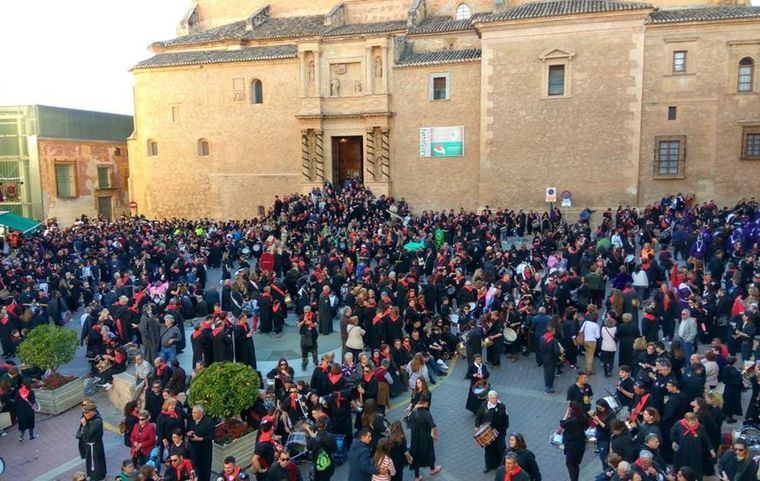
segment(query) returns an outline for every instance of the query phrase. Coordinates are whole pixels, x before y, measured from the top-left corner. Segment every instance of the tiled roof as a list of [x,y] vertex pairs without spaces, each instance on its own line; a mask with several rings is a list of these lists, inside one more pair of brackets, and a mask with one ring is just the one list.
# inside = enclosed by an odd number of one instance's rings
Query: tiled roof
[[394,31],[405,30],[407,25],[406,20],[402,20],[398,21],[394,21],[360,24],[353,24],[332,28],[322,33],[323,36],[338,36],[359,35],[381,33]]
[[181,46],[205,44],[227,40],[239,40],[245,32],[245,21],[238,21],[233,23],[224,25],[200,32],[187,35],[164,41],[153,42],[152,47],[164,47]]
[[449,16],[432,16],[426,18],[416,26],[411,27],[408,32],[411,34],[419,34],[445,32],[460,31],[464,31],[472,29],[473,18],[470,18],[462,20],[456,20]]
[[648,22],[653,24],[704,21],[711,21],[731,19],[752,18],[760,17],[760,7],[724,6],[717,6],[713,7],[675,9],[669,10],[658,10],[651,15]]
[[215,50],[162,53],[138,63],[133,69],[143,69],[176,66],[223,63],[242,62],[296,58],[297,54],[297,45],[278,45],[274,46],[255,47],[236,50]]
[[410,53],[401,58],[396,65],[400,67],[406,67],[450,63],[460,63],[474,61],[478,61],[481,57],[481,49],[477,48],[470,48],[472,49],[450,50],[428,52]]
[[293,17],[270,17],[264,22],[250,31],[244,32],[243,39],[247,40],[289,38],[306,37],[316,36],[325,29],[324,24],[324,16],[320,15],[313,16]]
[[510,8],[481,17],[477,21],[482,23],[509,20],[513,20],[570,15],[644,9],[654,8],[651,4],[625,1],[605,0],[549,0],[529,3]]

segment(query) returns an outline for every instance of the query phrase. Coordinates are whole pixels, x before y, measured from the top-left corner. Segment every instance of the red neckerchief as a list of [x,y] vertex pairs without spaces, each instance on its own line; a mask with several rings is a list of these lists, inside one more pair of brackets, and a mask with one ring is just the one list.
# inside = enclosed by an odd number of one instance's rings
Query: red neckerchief
[[6,325],[9,321],[9,320],[8,316],[2,316],[4,317],[0,318],[0,324]]
[[223,474],[223,476],[224,480],[229,481],[233,481],[237,480],[237,476],[239,475],[241,468],[237,465],[236,468],[233,474],[231,475]]
[[647,393],[643,395],[631,413],[629,419],[632,421],[636,421],[639,415],[643,410],[651,394]]
[[264,442],[271,443],[272,437],[274,430],[272,427],[271,429],[270,429],[266,431],[262,430],[259,438],[259,442]]
[[31,392],[29,388],[22,384],[19,389],[18,392],[21,397],[23,400],[28,402],[28,397],[30,393]]
[[161,410],[161,414],[167,415],[168,416],[173,419],[177,419],[178,417],[178,413],[174,410],[168,411],[170,410]]
[[552,342],[554,339],[554,334],[549,332],[547,332],[542,335],[542,338],[547,344]]
[[290,404],[291,408],[295,410],[298,404],[298,394],[296,393],[291,393],[290,396]]
[[700,425],[698,421],[696,423],[693,427],[689,426],[689,425],[686,420],[687,419],[682,419],[679,421],[680,425],[684,428],[684,437],[687,437],[691,435],[691,436],[696,437],[698,436],[697,429],[698,429]]
[[505,471],[504,481],[510,481],[522,471],[519,465],[515,465],[515,468],[511,471]]
[[156,369],[156,374],[159,378],[161,376],[167,366],[165,363],[166,362],[161,362],[159,366]]
[[382,320],[383,316],[384,317],[382,313],[375,315],[372,320],[372,325],[375,326],[379,324]]
[[224,331],[224,327],[222,326],[223,327],[218,327],[213,329],[212,334],[214,337],[218,334]]
[[247,334],[249,330],[249,325],[247,324],[247,320],[243,319],[239,319],[237,324],[238,326],[243,328],[244,332]]
[[338,383],[342,378],[342,372],[338,372],[337,374],[329,373],[328,376],[329,382],[334,385]]
[[280,309],[280,302],[279,300],[275,300],[274,304],[273,302],[272,311],[274,312],[278,312]]
[[314,316],[314,312],[305,312],[303,316],[303,320],[307,328],[314,328],[316,327],[316,323],[312,320]]
[[398,315],[395,317],[394,317],[391,315],[389,315],[389,319],[391,323],[395,323],[396,322],[400,319],[400,315]]
[[207,320],[203,320],[201,324],[201,331],[207,329],[211,329],[211,322]]
[[199,328],[200,329],[194,330],[194,331],[191,336],[193,340],[194,339],[195,339],[202,334],[203,330]]
[[187,459],[183,459],[183,463],[179,466],[175,468],[177,479],[179,480],[182,479],[182,474],[183,470],[187,473],[189,474],[193,469],[192,463]]
[[362,375],[364,376],[362,377],[365,382],[370,382],[373,377],[373,375],[371,372],[367,374]]
[[285,292],[279,288],[279,287],[274,284],[272,284],[272,288],[277,291],[277,293],[284,297],[285,296]]

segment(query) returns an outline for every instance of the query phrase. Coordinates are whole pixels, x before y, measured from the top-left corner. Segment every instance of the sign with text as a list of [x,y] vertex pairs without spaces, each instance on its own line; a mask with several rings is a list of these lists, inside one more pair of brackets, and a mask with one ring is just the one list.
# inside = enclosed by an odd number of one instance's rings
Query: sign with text
[[420,128],[420,157],[456,157],[464,155],[464,126],[456,126],[454,127],[426,127]]
[[557,198],[557,188],[555,187],[549,187],[546,189],[545,196],[545,202],[550,203],[556,202]]

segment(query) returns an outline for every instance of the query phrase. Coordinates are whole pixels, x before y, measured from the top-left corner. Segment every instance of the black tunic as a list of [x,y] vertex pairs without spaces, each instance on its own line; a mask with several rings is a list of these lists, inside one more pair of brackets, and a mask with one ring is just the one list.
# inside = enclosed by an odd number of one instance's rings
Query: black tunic
[[98,413],[92,419],[83,426],[80,424],[77,434],[80,457],[86,461],[86,471],[89,480],[98,481],[105,479],[107,472],[106,461],[103,442],[103,422]]
[[26,429],[34,430],[35,426],[35,416],[34,405],[36,401],[34,392],[30,389],[26,400],[22,398],[20,391],[16,391],[16,413],[18,424],[18,428],[21,432]]
[[418,407],[412,411],[409,417],[411,436],[410,450],[413,460],[413,465],[421,467],[434,466],[435,462],[435,456],[434,443],[431,432],[436,425],[428,409]]
[[211,362],[213,358],[211,328],[204,328],[193,332],[191,336],[191,344],[193,352],[193,366],[199,362],[203,362],[205,366],[208,366]]
[[233,328],[234,350],[234,359],[238,362],[248,365],[256,369],[256,364],[254,346],[252,338],[246,336],[250,330],[247,322],[244,324],[239,321]]
[[677,470],[684,466],[689,466],[696,472],[697,479],[701,479],[706,470],[706,464],[712,462],[709,457],[705,459],[705,453],[713,449],[711,444],[706,434],[703,426],[697,424],[696,432],[687,432],[687,428],[683,425],[686,423],[682,420],[677,423],[671,430],[671,440],[678,445],[678,449],[675,453],[674,458],[674,468]]
[[478,368],[473,362],[469,368],[466,377],[470,380],[470,384],[466,402],[466,409],[470,411],[474,414],[476,414],[482,403],[482,399],[478,398],[473,392],[473,388],[477,382],[482,379],[486,380],[491,376],[485,364],[481,364],[481,369],[479,377],[478,374]]
[[224,329],[220,329],[216,328],[212,335],[212,352],[213,362],[227,362],[232,360],[231,351],[231,340]]
[[215,424],[208,416],[204,416],[197,422],[193,419],[189,419],[187,430],[189,432],[193,432],[195,436],[202,438],[202,441],[194,441],[189,438],[189,443],[195,455],[197,463],[196,469],[199,481],[208,481],[211,473],[212,455],[212,445],[215,429]]

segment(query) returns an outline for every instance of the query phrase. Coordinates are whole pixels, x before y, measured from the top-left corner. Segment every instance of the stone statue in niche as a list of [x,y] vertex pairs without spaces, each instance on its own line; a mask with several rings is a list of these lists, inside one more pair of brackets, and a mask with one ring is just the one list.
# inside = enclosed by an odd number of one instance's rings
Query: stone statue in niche
[[362,86],[361,82],[357,80],[356,82],[355,80],[354,87],[355,93],[361,93],[362,91]]
[[310,83],[314,83],[315,79],[315,64],[314,60],[310,60],[308,64],[308,82]]
[[383,70],[382,59],[380,56],[376,56],[374,60],[374,74],[376,78],[381,78],[383,75]]
[[339,96],[340,83],[340,79],[335,78],[331,80],[330,85],[330,96],[335,97]]

